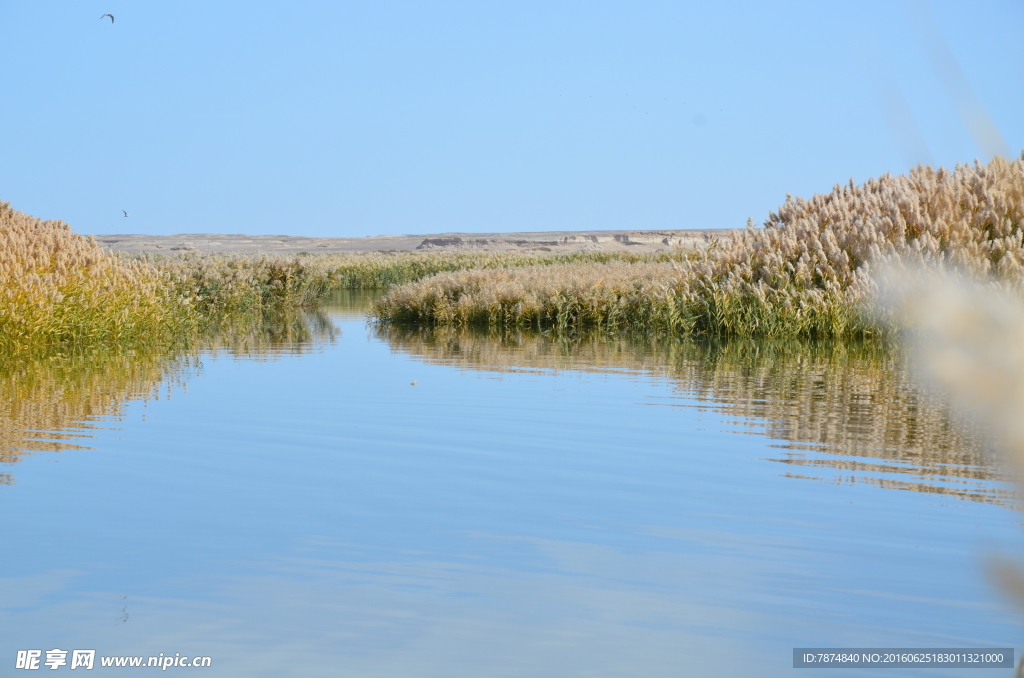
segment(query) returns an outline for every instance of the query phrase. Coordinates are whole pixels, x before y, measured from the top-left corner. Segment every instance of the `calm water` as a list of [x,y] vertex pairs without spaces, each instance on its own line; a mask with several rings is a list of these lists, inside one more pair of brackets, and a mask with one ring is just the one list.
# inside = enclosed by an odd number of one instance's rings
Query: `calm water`
[[[4,366],[0,379],[0,539],[0,666],[14,667],[16,649],[96,649],[98,655],[209,655],[216,676],[790,676],[793,646],[1018,646],[1022,620],[983,575],[986,554],[1024,554],[1015,496],[996,465],[937,403],[916,394],[897,359],[871,346],[641,345],[605,340],[559,342],[533,336],[489,337],[471,333],[380,332],[366,325],[358,295],[347,295],[307,323],[224,337],[216,347],[191,357],[88,358]],[[1005,675],[1009,671],[952,669],[927,675]],[[861,671],[856,675],[924,675],[920,670]],[[132,676],[129,668],[95,670]],[[834,673],[801,669],[801,677]]]

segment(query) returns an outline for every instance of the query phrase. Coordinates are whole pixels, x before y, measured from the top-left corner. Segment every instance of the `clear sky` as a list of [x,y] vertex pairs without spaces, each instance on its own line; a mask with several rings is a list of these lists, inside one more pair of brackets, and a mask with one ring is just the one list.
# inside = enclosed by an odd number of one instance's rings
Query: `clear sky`
[[947,165],[991,157],[1000,136],[1010,156],[1024,148],[1024,10],[1020,1],[903,3],[893,2],[481,2],[222,2],[101,0],[0,1],[0,199],[38,217],[64,219],[81,233],[231,233],[351,236],[403,233],[742,227],[749,216],[759,223],[790,193],[806,196],[849,180],[905,171],[919,161]]

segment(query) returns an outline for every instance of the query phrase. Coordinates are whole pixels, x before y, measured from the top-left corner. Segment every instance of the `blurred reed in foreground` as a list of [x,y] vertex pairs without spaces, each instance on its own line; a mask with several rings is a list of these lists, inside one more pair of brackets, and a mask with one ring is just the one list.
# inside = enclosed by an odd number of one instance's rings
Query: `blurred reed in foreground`
[[[1024,488],[1024,303],[1015,285],[1010,289],[994,281],[933,268],[887,270],[881,279],[887,293],[881,311],[885,317],[898,319],[908,330],[904,335],[922,384],[947,395],[965,418],[982,434],[992,448],[1001,452],[1018,483],[1018,489]],[[1020,605],[1024,607],[1024,567],[1005,556],[989,557],[990,571],[996,580]],[[1024,663],[1022,659],[1016,675],[1024,675]]]
[[886,331],[869,310],[878,293],[872,272],[879,264],[944,264],[976,276],[988,276],[1016,289],[1024,282],[1024,156],[1011,162],[996,156],[990,164],[959,165],[952,171],[919,166],[905,176],[883,176],[858,186],[851,183],[807,200],[790,198],[757,230],[751,228],[693,256],[666,263],[644,262],[572,263],[550,268],[524,267],[442,273],[395,289],[375,307],[375,317],[382,323],[417,322],[437,325],[550,328],[562,333],[589,327],[659,331],[681,334],[760,336],[863,336]]

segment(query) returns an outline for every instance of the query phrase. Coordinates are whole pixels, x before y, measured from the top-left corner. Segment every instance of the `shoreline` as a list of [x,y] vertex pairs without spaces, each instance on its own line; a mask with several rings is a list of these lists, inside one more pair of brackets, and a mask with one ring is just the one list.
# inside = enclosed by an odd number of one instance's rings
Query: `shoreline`
[[208,234],[180,234],[165,236],[137,234],[94,234],[95,241],[106,251],[132,254],[151,253],[167,254],[185,252],[232,254],[291,254],[395,252],[546,251],[556,252],[605,251],[652,252],[679,249],[697,249],[712,239],[735,233],[743,229],[686,229],[682,230],[617,230],[480,233],[448,233],[417,235],[387,235],[345,238],[274,235]]

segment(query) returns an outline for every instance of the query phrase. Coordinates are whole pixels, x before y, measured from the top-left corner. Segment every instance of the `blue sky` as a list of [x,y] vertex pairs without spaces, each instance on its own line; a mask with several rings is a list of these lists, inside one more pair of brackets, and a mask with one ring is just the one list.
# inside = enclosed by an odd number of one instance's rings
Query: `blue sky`
[[[1024,5],[1018,2],[849,3],[639,2],[242,2],[0,1],[0,130],[0,199],[41,218],[61,218],[83,233],[232,233],[349,236],[404,233],[741,227],[749,216],[760,222],[790,193],[807,196],[844,181],[904,171],[920,160],[948,166],[990,156],[991,148],[973,138],[958,111],[981,105],[1014,157],[1024,145]],[[945,72],[934,67],[938,51],[947,56]]]

